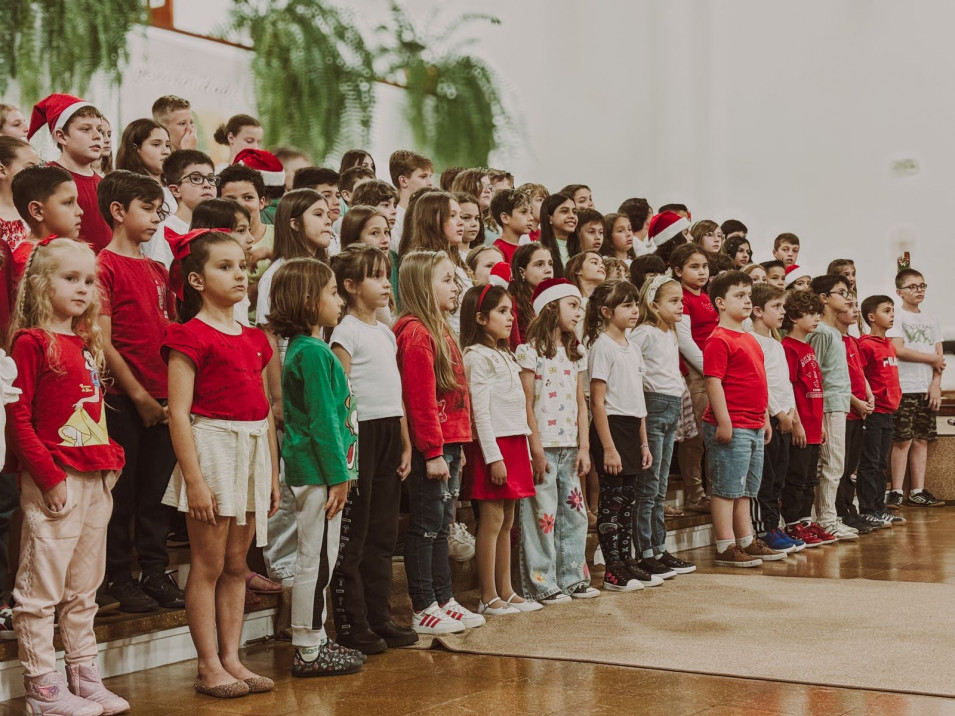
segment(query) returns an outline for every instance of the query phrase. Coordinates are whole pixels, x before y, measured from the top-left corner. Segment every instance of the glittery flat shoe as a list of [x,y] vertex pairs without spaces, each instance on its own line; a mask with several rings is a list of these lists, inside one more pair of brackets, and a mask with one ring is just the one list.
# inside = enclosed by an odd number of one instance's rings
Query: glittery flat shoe
[[249,678],[243,680],[248,687],[250,693],[263,693],[271,691],[275,688],[275,684],[273,680],[267,677],[257,675],[257,676]]
[[250,687],[243,681],[237,681],[212,687],[204,685],[197,676],[193,685],[196,692],[214,697],[223,699],[228,698],[233,698],[245,696],[250,693]]

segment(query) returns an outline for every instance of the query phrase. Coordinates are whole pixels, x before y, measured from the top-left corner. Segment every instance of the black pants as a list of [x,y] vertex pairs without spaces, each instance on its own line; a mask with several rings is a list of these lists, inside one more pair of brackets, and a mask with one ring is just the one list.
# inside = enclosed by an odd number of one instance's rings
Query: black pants
[[[0,595],[0,602],[7,603],[10,595],[6,585],[10,577],[9,550],[12,518],[20,503],[20,493],[18,487],[16,473],[1,473],[0,478]],[[17,572],[18,564],[13,564],[13,574]]]
[[885,510],[885,490],[886,482],[885,471],[888,465],[892,446],[894,419],[892,414],[882,413],[871,413],[866,420],[863,432],[863,447],[857,475],[857,489],[859,501],[859,508],[862,513],[880,513]]
[[401,481],[397,474],[402,449],[400,418],[394,417],[359,422],[359,468],[357,485],[352,489],[343,511],[339,553],[332,580],[333,615],[337,634],[354,634],[391,620],[390,597],[392,582],[392,561],[398,529]]
[[787,524],[811,517],[815,488],[818,482],[817,474],[820,446],[816,444],[800,448],[796,446],[791,446],[789,454],[789,464],[781,497],[781,509],[783,518]]
[[132,548],[134,544],[143,575],[163,574],[168,564],[166,541],[169,529],[169,512],[161,502],[176,462],[168,425],[158,425],[148,428],[144,426],[133,402],[125,395],[107,395],[107,424],[110,436],[125,450],[125,467],[112,492],[114,505],[107,532],[107,550],[106,569],[107,581],[131,579]]
[[842,518],[856,513],[854,501],[857,486],[852,482],[851,477],[856,471],[859,465],[863,446],[863,421],[846,419],[844,471],[837,491],[836,502],[836,512]]
[[599,498],[597,527],[598,539],[606,565],[631,557],[632,533],[632,516],[636,495],[636,475],[624,475],[612,476],[600,473],[599,478]]
[[772,436],[771,441],[765,446],[761,481],[757,499],[751,501],[751,517],[755,533],[759,535],[771,531],[779,526],[780,514],[779,504],[787,474],[791,441],[791,434],[782,435],[779,431],[779,422],[775,417],[771,418]]

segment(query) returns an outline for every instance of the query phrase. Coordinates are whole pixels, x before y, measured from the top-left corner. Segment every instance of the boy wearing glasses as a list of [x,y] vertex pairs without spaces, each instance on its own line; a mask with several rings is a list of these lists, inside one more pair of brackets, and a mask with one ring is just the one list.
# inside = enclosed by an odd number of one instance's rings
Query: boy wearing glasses
[[892,489],[886,499],[886,507],[898,511],[903,503],[903,483],[907,465],[910,473],[910,489],[906,504],[929,507],[942,506],[943,502],[924,489],[928,441],[936,439],[936,416],[941,400],[941,376],[945,366],[942,347],[942,334],[938,319],[920,309],[927,287],[922,274],[912,269],[905,269],[897,274],[895,282],[902,306],[896,313],[894,327],[885,334],[892,340],[898,356],[898,368],[902,397],[893,422],[893,444],[890,458]]
[[173,254],[166,237],[166,229],[178,235],[186,234],[189,230],[194,208],[202,201],[215,198],[219,179],[214,173],[214,166],[211,158],[201,151],[190,149],[182,149],[171,152],[163,164],[162,181],[176,200],[177,206],[176,212],[168,216],[159,226],[152,239],[142,246],[145,255],[163,264],[168,270],[173,260]]

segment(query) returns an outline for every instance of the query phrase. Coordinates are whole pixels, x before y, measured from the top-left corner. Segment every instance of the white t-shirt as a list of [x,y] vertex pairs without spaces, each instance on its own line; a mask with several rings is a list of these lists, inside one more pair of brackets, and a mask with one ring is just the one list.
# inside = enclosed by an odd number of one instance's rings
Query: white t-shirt
[[168,270],[174,258],[171,248],[165,236],[165,228],[169,228],[177,234],[182,235],[189,231],[189,224],[173,214],[167,217],[158,227],[151,240],[141,245],[144,254],[148,257],[162,263]]
[[[286,259],[282,258],[272,262],[263,274],[259,280],[255,314],[257,325],[261,326],[268,325],[267,316],[270,311],[270,294],[271,282],[276,271],[285,263]],[[288,344],[288,339],[276,336],[280,365],[284,366],[284,362]]]
[[403,223],[406,212],[406,207],[396,206],[395,222],[391,230],[391,246],[393,250],[397,252],[400,241],[403,228]]
[[460,336],[461,307],[464,295],[474,284],[466,269],[456,266],[455,269],[455,279],[459,289],[457,301],[457,305],[454,311],[448,314],[448,320],[455,334]]
[[750,334],[756,339],[762,349],[767,380],[769,406],[769,412],[772,417],[782,412],[788,412],[795,407],[795,402],[788,364],[785,351],[780,342],[770,337],[763,336],[754,331]]
[[643,377],[644,391],[680,397],[685,390],[685,383],[680,371],[679,352],[677,337],[675,331],[664,331],[653,325],[646,323],[640,325],[630,333],[629,340],[639,348],[647,371]]
[[478,440],[486,465],[503,459],[500,449],[496,442],[496,438],[518,435],[528,435],[530,431],[527,422],[526,401],[520,377],[520,368],[509,351],[502,351],[478,344],[464,350],[463,361],[468,377],[475,426]]
[[351,315],[346,315],[332,333],[330,346],[340,345],[351,357],[350,381],[357,404],[358,421],[374,420],[384,418],[403,416],[402,386],[396,358],[397,349],[395,336],[388,326],[380,322],[372,326]]
[[642,418],[647,415],[643,389],[643,379],[646,372],[646,368],[639,348],[628,341],[625,346],[621,346],[605,333],[601,333],[589,350],[589,363],[590,381],[601,380],[607,383],[605,402],[606,414],[611,415],[629,416]]
[[[894,327],[885,334],[890,338],[903,338],[904,348],[928,354],[935,354],[935,346],[943,340],[940,324],[937,319],[924,311],[910,312],[899,306],[895,313]],[[928,391],[933,377],[933,368],[930,364],[905,361],[900,358],[898,364],[900,385],[903,393],[924,393]]]
[[578,445],[578,418],[577,387],[579,374],[586,373],[586,355],[581,347],[582,359],[571,361],[564,346],[557,347],[554,358],[542,358],[530,344],[521,344],[516,350],[516,359],[521,368],[534,373],[534,411],[543,448],[572,447]]

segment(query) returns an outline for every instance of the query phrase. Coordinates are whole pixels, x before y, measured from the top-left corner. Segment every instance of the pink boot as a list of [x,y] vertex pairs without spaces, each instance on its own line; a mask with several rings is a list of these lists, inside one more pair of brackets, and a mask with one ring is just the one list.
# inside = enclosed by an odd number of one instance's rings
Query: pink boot
[[96,663],[85,664],[87,665],[67,665],[66,669],[70,690],[77,696],[101,706],[103,716],[109,716],[127,712],[130,708],[128,701],[108,690],[103,684]]
[[26,705],[26,712],[34,716],[68,714],[72,716],[100,716],[103,712],[103,706],[75,695],[68,690],[66,681],[60,673],[55,671],[36,677],[30,677],[24,676],[24,682]]

